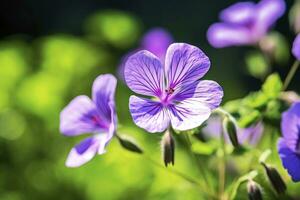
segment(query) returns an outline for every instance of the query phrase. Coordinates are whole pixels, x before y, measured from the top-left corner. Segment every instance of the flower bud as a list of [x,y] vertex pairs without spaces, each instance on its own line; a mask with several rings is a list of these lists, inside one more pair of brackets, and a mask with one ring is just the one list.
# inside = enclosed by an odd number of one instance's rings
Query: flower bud
[[134,140],[130,138],[126,138],[118,136],[117,137],[122,147],[126,149],[127,150],[137,153],[143,153],[143,150],[134,142],[136,141],[132,141]]
[[292,7],[290,10],[289,15],[289,20],[291,28],[293,29],[296,34],[300,32],[300,5],[299,1],[296,1],[296,2]]
[[237,135],[237,130],[235,121],[233,117],[229,116],[228,116],[224,118],[223,123],[223,131],[228,134],[229,138],[231,142],[234,147],[238,147],[239,145]]
[[172,165],[174,165],[174,161],[175,147],[175,143],[172,135],[171,130],[168,129],[165,133],[161,141],[162,153],[163,160],[166,167],[168,166],[168,164],[172,163]]
[[286,186],[282,178],[276,169],[273,167],[264,163],[261,164],[264,166],[267,176],[273,187],[278,194],[283,194],[285,192],[286,188]]
[[252,180],[249,180],[247,185],[247,189],[249,200],[261,200],[263,199],[262,196],[261,188],[257,183]]

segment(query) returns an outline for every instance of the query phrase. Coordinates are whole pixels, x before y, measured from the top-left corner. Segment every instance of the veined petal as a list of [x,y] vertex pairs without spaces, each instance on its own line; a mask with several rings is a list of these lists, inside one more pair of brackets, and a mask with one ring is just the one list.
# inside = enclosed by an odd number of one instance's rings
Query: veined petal
[[286,6],[284,0],[261,0],[257,5],[257,9],[256,13],[257,17],[256,22],[256,29],[261,32],[265,32],[284,14]]
[[204,121],[208,119],[211,113],[211,109],[206,105],[197,101],[195,101],[192,99],[187,99],[175,105],[176,104],[168,106],[170,115],[172,127],[177,130],[183,131],[195,128],[201,125]]
[[205,75],[209,69],[210,65],[210,61],[208,57],[198,48],[192,45],[187,44],[183,43],[175,43],[170,45],[167,51],[165,62],[165,72],[167,79],[167,83],[168,89],[172,89],[176,91],[179,87],[190,84],[199,79]]
[[162,93],[164,86],[163,70],[160,62],[158,58],[150,52],[144,50],[136,53],[129,57],[125,65],[124,73],[126,82],[129,88],[133,91],[139,94],[150,96],[155,96],[159,97]]
[[94,157],[98,150],[99,144],[99,140],[98,140],[93,137],[88,137],[90,138],[87,138],[75,146],[70,152],[66,161],[66,166],[69,167],[78,167],[84,164],[89,161]]
[[197,81],[185,86],[181,88],[180,89],[178,93],[174,96],[173,100],[178,101],[182,101],[188,99],[189,101],[193,101],[198,102],[201,104],[205,105],[211,109],[213,109],[217,108],[220,104],[222,100],[223,94],[223,90],[221,86],[217,83],[214,81],[205,80],[201,81]]
[[89,97],[83,95],[75,98],[64,108],[60,115],[60,132],[68,136],[73,136],[78,135],[83,133],[96,132],[101,132],[105,130],[106,130],[106,124],[101,124],[101,119],[99,124],[98,121],[100,121],[95,119],[98,119],[98,112],[95,105],[91,100]]
[[253,2],[239,2],[241,3],[237,3],[223,10],[220,15],[221,20],[222,20],[229,23],[245,25],[252,22],[255,17],[256,14],[255,5]]
[[289,109],[282,114],[281,126],[282,134],[282,135],[285,140],[286,145],[293,151],[296,151],[300,153],[300,148],[299,144],[300,140],[300,102],[293,104]]
[[298,155],[289,148],[286,143],[284,138],[280,138],[277,146],[279,155],[281,159],[282,163],[284,167],[288,172],[294,182],[296,182],[300,181],[300,156]]
[[157,132],[163,132],[169,125],[170,121],[169,116],[167,111],[160,102],[156,102],[148,99],[136,97],[137,96],[131,96],[129,102],[129,106],[132,117],[136,125],[152,133]]
[[216,48],[220,48],[232,46],[237,46],[254,44],[256,42],[257,38],[252,34],[251,29],[248,28],[244,26],[238,25],[234,25],[222,23],[216,23],[211,26],[208,30],[207,35],[208,40],[211,45]]
[[92,95],[93,101],[94,101],[98,111],[101,118],[106,121],[106,123],[110,124],[112,120],[111,117],[111,113],[114,112],[115,103],[114,102],[115,91],[117,83],[116,79],[113,75],[107,74],[104,75],[101,75],[97,77],[93,84],[92,91]]

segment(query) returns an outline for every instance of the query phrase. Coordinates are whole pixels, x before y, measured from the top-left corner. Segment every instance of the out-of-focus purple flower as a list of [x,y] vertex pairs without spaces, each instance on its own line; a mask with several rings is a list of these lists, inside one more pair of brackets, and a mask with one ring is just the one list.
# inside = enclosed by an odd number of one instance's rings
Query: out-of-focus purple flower
[[255,44],[263,37],[264,37],[270,28],[276,21],[279,18],[284,14],[285,10],[285,4],[284,0],[262,0],[257,4],[250,2],[243,2],[237,3],[227,8],[221,12],[220,17],[222,22],[213,24],[208,30],[207,35],[208,40],[211,45],[216,48],[221,48],[231,46],[251,45]]
[[[237,130],[237,134],[238,140],[240,144],[248,144],[252,146],[255,146],[260,140],[262,136],[264,129],[263,122],[259,122],[247,128],[242,128],[238,127]],[[205,137],[212,138],[210,137],[216,138],[220,138],[223,130],[222,121],[221,117],[217,116],[211,116],[207,121],[206,125],[202,130],[203,133]],[[225,132],[224,137],[226,142],[230,144],[230,140],[229,137]]]
[[145,50],[140,51],[129,57],[125,66],[125,79],[128,86],[131,90],[139,94],[153,97],[152,99],[142,98],[132,95],[129,101],[129,106],[132,117],[134,121],[139,127],[143,128],[149,132],[162,132],[171,124],[174,129],[181,130],[185,130],[194,128],[202,124],[210,115],[212,110],[220,105],[223,95],[223,90],[215,81],[199,81],[209,70],[210,64],[209,58],[197,47],[183,43],[174,43],[169,46],[167,50],[164,68],[160,59],[150,52]]
[[300,60],[300,34],[298,34],[293,43],[292,52],[294,56],[295,56],[297,60]]
[[154,28],[145,33],[141,40],[140,45],[137,49],[130,52],[124,56],[123,57],[119,66],[118,70],[118,74],[121,79],[124,80],[124,70],[125,64],[128,58],[135,53],[141,50],[145,50],[149,51],[155,55],[163,62],[168,47],[173,41],[173,39],[170,33],[166,30],[162,28]]
[[79,96],[73,99],[63,110],[60,115],[60,129],[61,133],[67,136],[75,136],[87,133],[91,133],[91,136],[82,141],[73,148],[69,154],[66,162],[66,166],[71,167],[78,167],[92,159],[97,153],[101,154],[105,153],[105,147],[113,136],[116,129],[117,117],[116,115],[114,98],[117,81],[113,75],[107,74],[105,75],[101,75],[97,77],[93,84],[92,91],[92,99],[84,95]]
[[277,147],[283,165],[290,175],[293,181],[296,182],[300,181],[300,125],[300,101],[292,105],[287,111],[282,114],[281,129],[282,133],[282,137],[279,139]]

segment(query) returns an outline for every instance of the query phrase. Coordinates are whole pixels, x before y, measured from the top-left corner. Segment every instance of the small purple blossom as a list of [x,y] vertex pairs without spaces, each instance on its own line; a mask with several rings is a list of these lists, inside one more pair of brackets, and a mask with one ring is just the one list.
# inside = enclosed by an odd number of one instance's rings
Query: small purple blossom
[[82,141],[73,148],[69,154],[66,162],[66,166],[71,167],[77,167],[83,165],[94,157],[96,153],[101,154],[105,153],[105,147],[112,138],[116,129],[117,116],[116,115],[114,98],[117,81],[113,75],[108,74],[104,75],[101,75],[97,77],[93,84],[92,91],[92,99],[84,95],[79,96],[73,99],[63,110],[60,115],[60,129],[61,133],[67,136],[75,136],[87,133],[91,133],[91,136]]
[[134,121],[139,127],[143,128],[149,132],[163,132],[171,124],[174,129],[181,130],[186,130],[194,128],[202,124],[210,115],[212,110],[216,108],[220,105],[223,95],[223,89],[215,82],[206,80],[202,81],[198,80],[203,77],[209,69],[210,65],[209,59],[198,47],[183,43],[174,43],[169,46],[166,54],[164,68],[160,59],[148,51],[144,50],[138,52],[128,58],[125,67],[125,79],[129,88],[136,93],[147,96],[154,97],[151,99],[143,98],[132,95],[129,101],[129,106],[132,117]]
[[294,182],[300,181],[300,125],[300,101],[292,105],[287,111],[282,114],[282,118],[281,125],[282,136],[279,140],[277,146],[280,158],[284,167],[288,172]]
[[296,59],[299,60],[300,60],[300,34],[298,34],[293,43],[292,52]]
[[138,49],[132,51],[127,54],[121,59],[121,63],[118,69],[118,73],[120,78],[124,81],[124,70],[125,64],[128,58],[135,53],[141,50],[145,50],[149,51],[155,55],[163,62],[168,47],[173,41],[173,39],[170,33],[166,30],[162,28],[154,28],[145,33],[140,42],[140,47],[139,45]]
[[243,2],[237,3],[227,8],[220,13],[220,18],[222,22],[213,24],[208,30],[207,35],[208,40],[211,45],[216,48],[221,48],[231,46],[252,45],[257,43],[261,38],[265,36],[272,25],[284,14],[285,10],[285,4],[284,0],[261,0],[257,5],[252,2]]
[[[237,134],[238,140],[240,144],[248,144],[252,146],[253,146],[257,145],[263,135],[264,127],[262,122],[259,122],[247,128],[242,128],[238,127],[237,130]],[[207,119],[206,125],[202,130],[203,133],[205,137],[212,138],[210,137],[216,138],[220,138],[221,135],[223,130],[222,120],[221,117],[217,116],[211,116],[208,121]],[[224,134],[225,141],[228,143],[230,142],[229,136],[226,134]]]

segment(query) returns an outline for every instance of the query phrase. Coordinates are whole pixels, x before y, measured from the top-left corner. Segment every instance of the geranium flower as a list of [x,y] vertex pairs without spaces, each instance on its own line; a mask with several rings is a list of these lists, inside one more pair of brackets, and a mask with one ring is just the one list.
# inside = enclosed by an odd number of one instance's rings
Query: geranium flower
[[149,132],[162,132],[171,125],[174,129],[181,130],[185,130],[194,128],[202,124],[210,115],[213,109],[217,108],[221,102],[223,95],[223,90],[215,81],[199,81],[209,70],[210,64],[209,58],[197,47],[183,43],[174,43],[168,47],[165,59],[165,64],[163,68],[160,59],[148,51],[144,50],[138,52],[128,58],[125,67],[125,79],[128,86],[131,90],[139,94],[154,97],[151,99],[143,98],[132,95],[129,101],[129,106],[132,117],[134,121],[139,127],[143,128]]
[[66,166],[71,167],[78,167],[92,159],[97,153],[101,154],[105,153],[105,147],[113,136],[116,129],[117,117],[116,115],[114,98],[117,81],[113,75],[108,74],[104,75],[101,75],[97,77],[93,84],[92,91],[92,100],[88,97],[84,95],[79,96],[73,99],[63,110],[60,115],[60,129],[61,133],[67,136],[75,136],[87,133],[91,133],[91,136],[82,141],[73,148],[69,154],[66,162]]
[[141,50],[145,50],[149,51],[155,55],[163,62],[168,47],[173,41],[173,39],[170,33],[166,30],[162,28],[154,28],[145,33],[140,42],[140,46],[135,50],[127,54],[121,59],[121,63],[118,69],[118,74],[121,79],[124,80],[124,70],[125,64],[128,58],[135,53]]
[[291,177],[293,181],[300,181],[300,125],[300,102],[297,102],[292,105],[287,111],[282,114],[281,128],[282,132],[282,136],[279,140],[277,145],[280,158],[285,169],[287,170]]
[[243,2],[237,3],[229,7],[222,11],[220,15],[221,23],[215,23],[208,29],[207,36],[209,43],[214,47],[219,48],[231,46],[251,45],[256,44],[259,40],[265,36],[272,25],[284,14],[285,10],[285,4],[284,0],[261,0],[257,5],[252,2]]
[[298,34],[293,43],[292,52],[296,59],[299,60],[300,60],[300,34]]

